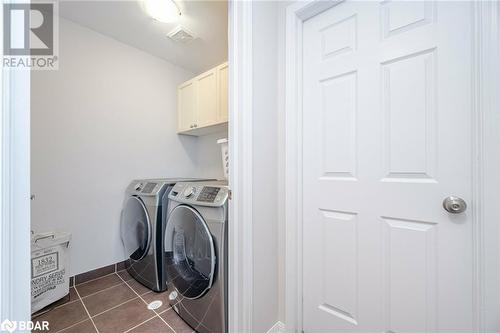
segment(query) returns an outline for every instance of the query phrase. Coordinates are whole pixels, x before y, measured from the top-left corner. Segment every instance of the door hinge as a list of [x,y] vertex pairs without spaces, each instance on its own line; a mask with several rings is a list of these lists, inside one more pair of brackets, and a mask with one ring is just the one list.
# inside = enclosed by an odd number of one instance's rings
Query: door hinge
[[232,190],[229,190],[228,193],[228,199],[231,200],[232,200]]

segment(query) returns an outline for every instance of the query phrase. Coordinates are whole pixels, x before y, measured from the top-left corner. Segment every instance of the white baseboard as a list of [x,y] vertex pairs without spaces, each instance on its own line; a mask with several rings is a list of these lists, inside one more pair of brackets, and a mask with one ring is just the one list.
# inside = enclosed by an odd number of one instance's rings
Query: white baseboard
[[278,321],[266,332],[269,333],[285,333],[285,326],[283,322]]

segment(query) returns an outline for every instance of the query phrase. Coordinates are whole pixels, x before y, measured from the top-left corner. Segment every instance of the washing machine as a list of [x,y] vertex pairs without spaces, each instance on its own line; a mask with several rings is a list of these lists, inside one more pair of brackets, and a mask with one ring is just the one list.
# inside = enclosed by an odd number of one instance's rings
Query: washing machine
[[166,224],[164,264],[170,292],[169,297],[172,308],[193,328],[200,333],[227,333],[227,248],[228,204],[229,189],[226,182],[182,182],[175,185],[169,194],[168,220]]
[[127,188],[121,216],[120,228],[122,241],[127,259],[125,263],[127,271],[139,282],[153,291],[160,292],[166,290],[166,280],[164,275],[165,271],[163,265],[163,243],[165,227],[166,212],[169,192],[178,181],[198,181],[194,179],[178,178],[180,179],[153,179],[133,180]]

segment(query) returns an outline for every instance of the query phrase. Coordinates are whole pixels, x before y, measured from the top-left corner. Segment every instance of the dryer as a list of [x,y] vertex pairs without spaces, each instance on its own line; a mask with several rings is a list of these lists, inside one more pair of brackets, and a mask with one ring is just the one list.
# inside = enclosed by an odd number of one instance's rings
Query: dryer
[[133,180],[127,188],[121,216],[120,228],[122,241],[127,259],[125,265],[129,273],[139,282],[150,289],[158,292],[166,290],[166,280],[164,276],[163,257],[163,243],[165,227],[166,212],[169,192],[178,181],[196,181],[196,179],[176,178],[174,179],[153,179]]
[[200,333],[227,333],[227,236],[228,202],[229,190],[226,182],[176,183],[169,195],[169,204],[165,235],[165,253],[164,258],[167,281],[171,290],[169,297],[171,305],[176,312],[193,328]]

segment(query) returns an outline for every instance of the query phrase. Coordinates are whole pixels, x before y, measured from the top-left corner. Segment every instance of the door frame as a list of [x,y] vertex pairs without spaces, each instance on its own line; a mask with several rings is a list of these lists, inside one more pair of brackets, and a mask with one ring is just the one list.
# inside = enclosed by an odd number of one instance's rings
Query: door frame
[[253,85],[252,10],[253,3],[249,1],[229,0],[229,62],[229,155],[229,183],[231,191],[231,203],[229,207],[228,246],[228,332],[252,332],[253,318],[253,217],[252,211],[253,207],[252,197],[253,193],[253,100],[252,89]]
[[[30,278],[31,274],[30,261],[31,256],[30,243],[30,70],[12,70],[0,68],[1,113],[0,124],[0,152],[1,156],[0,167],[0,299],[0,321],[7,319],[14,321],[26,321],[31,319],[31,287]],[[3,4],[10,2],[5,0],[0,2],[0,20],[3,20]],[[3,41],[0,46],[3,55]]]
[[[498,324],[494,319],[499,316],[500,302],[500,247],[496,244],[500,239],[500,228],[495,225],[500,218],[496,205],[500,204],[500,174],[500,160],[498,149],[500,145],[500,117],[496,114],[500,108],[500,99],[497,95],[500,90],[500,66],[498,61],[500,54],[500,2],[471,2],[471,14],[473,18],[473,60],[472,81],[473,102],[472,106],[473,150],[471,158],[473,173],[473,190],[471,206],[475,207],[472,219],[473,226],[474,276],[474,324],[476,332],[488,332]],[[285,247],[285,326],[287,332],[303,332],[302,283],[303,251],[302,234],[303,223],[302,200],[302,134],[302,29],[305,21],[338,4],[343,1],[328,1],[315,0],[306,2],[296,2],[286,8],[285,47],[286,51],[285,70],[285,157]]]

